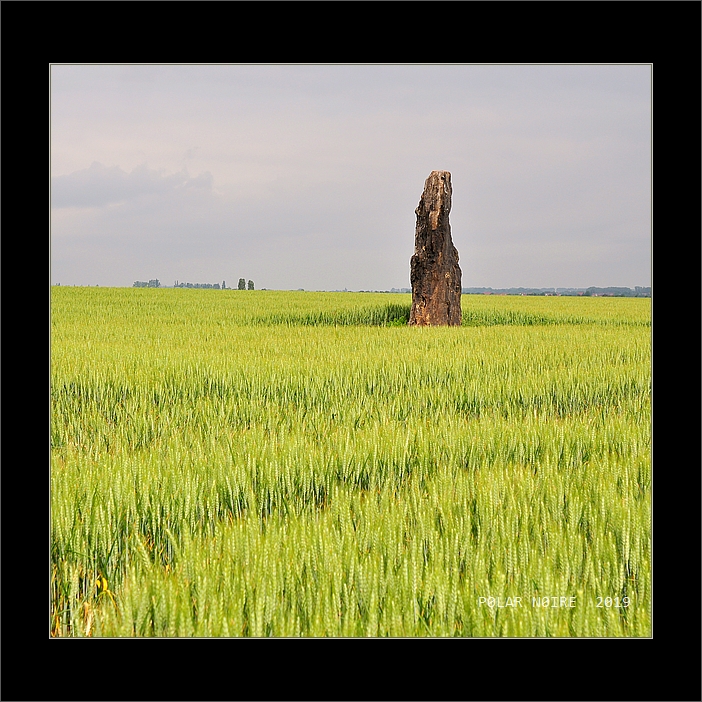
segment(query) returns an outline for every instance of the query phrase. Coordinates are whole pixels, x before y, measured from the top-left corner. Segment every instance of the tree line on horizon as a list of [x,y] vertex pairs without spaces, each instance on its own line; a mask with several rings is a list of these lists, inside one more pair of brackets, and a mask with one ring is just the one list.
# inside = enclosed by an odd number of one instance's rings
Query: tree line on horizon
[[[226,287],[226,281],[222,281],[222,284],[216,283],[190,283],[180,282],[176,280],[173,287],[178,288],[211,289],[223,290],[230,289]],[[147,282],[141,281],[135,281],[132,287],[148,287],[157,288],[161,287],[160,281],[156,278]],[[247,281],[243,278],[239,278],[237,290],[255,290],[254,282],[251,279]]]
[[[462,288],[462,294],[520,295],[533,296],[547,296],[551,295],[570,296],[600,296],[623,297],[651,297],[651,287],[641,286],[635,286],[634,288],[622,287],[555,288],[498,288],[498,289],[479,287]],[[188,283],[175,281],[174,288],[210,289],[227,290],[226,281],[220,283]],[[143,288],[157,288],[162,287],[158,278],[147,281],[135,281],[132,287]],[[254,281],[240,278],[237,286],[237,290],[255,290]],[[411,288],[391,288],[390,293],[411,293]]]
[[651,287],[634,286],[636,288],[622,287],[599,287],[577,288],[546,288],[536,289],[519,287],[521,288],[494,289],[490,288],[462,288],[462,294],[490,294],[544,296],[554,295],[569,296],[602,296],[625,297],[651,297]]

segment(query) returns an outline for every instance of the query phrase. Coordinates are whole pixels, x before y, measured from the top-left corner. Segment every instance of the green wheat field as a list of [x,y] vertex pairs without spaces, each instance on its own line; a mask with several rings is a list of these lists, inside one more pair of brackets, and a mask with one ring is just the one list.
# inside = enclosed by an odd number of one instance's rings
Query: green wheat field
[[407,327],[411,296],[398,294],[53,287],[51,293],[49,628],[54,637],[647,637],[651,636],[651,299],[462,296],[463,327]]

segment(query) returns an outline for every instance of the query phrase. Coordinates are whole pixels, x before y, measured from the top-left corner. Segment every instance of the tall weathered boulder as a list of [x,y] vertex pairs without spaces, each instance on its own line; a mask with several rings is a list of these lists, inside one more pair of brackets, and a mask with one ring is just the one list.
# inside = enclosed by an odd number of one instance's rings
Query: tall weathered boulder
[[416,211],[417,219],[415,237],[415,251],[410,262],[410,277],[412,288],[412,304],[409,325],[461,325],[461,270],[458,263],[458,253],[452,242],[449,218],[452,196],[451,174],[447,171],[433,171],[425,181],[424,190]]

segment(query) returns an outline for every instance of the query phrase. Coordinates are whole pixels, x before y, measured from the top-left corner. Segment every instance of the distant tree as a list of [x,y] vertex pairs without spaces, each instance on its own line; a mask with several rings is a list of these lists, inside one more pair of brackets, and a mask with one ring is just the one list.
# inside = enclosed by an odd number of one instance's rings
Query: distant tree
[[251,280],[249,280],[248,283],[248,290],[254,290],[254,282]]
[[221,290],[222,289],[225,290],[226,288],[226,283],[223,279],[222,286]]
[[160,287],[160,283],[158,279],[153,279],[148,281],[148,287],[151,287],[156,288]]
[[240,278],[238,284],[238,289],[241,290],[245,290],[246,288],[246,282],[244,278]]
[[133,283],[133,287],[141,288],[142,287],[148,287],[148,282],[136,281]]

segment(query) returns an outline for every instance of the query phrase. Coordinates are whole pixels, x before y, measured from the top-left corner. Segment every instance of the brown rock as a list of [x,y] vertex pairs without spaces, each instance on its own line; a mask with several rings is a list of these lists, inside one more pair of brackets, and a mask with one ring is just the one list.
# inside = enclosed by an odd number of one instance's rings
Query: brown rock
[[412,303],[409,325],[461,325],[461,270],[458,263],[458,253],[452,242],[449,220],[452,194],[451,175],[448,171],[433,171],[425,182],[423,193],[416,211],[417,219],[415,237],[415,251],[410,262],[410,277],[412,288]]

